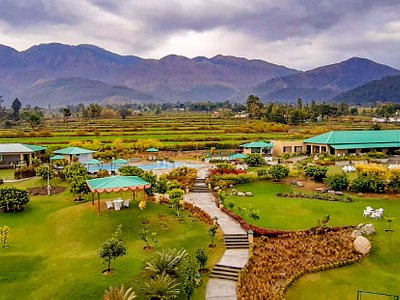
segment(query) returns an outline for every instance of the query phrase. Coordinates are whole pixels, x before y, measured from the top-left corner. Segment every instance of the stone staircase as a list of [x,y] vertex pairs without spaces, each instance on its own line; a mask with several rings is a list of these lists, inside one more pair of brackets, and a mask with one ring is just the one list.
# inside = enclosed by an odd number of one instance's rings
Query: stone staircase
[[247,234],[225,234],[224,237],[225,241],[225,245],[227,249],[248,249],[249,247],[249,243],[248,239]]
[[195,193],[209,193],[210,191],[207,186],[204,178],[196,178],[195,182],[193,186],[192,192]]
[[239,273],[241,270],[241,268],[229,266],[219,265],[217,263],[213,269],[210,274],[210,277],[224,279],[228,280],[237,281],[238,279]]

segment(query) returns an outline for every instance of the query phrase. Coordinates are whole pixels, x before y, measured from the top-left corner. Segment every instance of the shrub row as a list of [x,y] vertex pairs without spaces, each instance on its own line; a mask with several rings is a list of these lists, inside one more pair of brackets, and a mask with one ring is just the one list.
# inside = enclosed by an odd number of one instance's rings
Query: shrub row
[[198,207],[189,202],[185,202],[184,205],[184,209],[190,212],[191,214],[205,223],[211,225],[213,224],[213,221],[210,215]]
[[344,202],[348,203],[349,202],[353,202],[352,198],[348,196],[338,196],[327,194],[314,193],[310,194],[292,192],[288,193],[282,193],[280,192],[276,194],[277,197],[286,198],[300,198],[313,199],[329,201],[340,202]]

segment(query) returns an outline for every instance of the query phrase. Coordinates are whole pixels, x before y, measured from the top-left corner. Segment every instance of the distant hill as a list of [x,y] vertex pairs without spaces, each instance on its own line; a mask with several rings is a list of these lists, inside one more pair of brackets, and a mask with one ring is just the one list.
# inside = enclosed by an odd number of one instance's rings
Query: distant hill
[[114,103],[116,99],[122,103],[153,101],[154,97],[150,95],[136,91],[128,87],[113,85],[98,81],[81,78],[61,78],[36,84],[30,88],[12,96],[17,97],[24,103],[29,103],[32,105],[38,105],[44,107],[49,105],[53,106],[57,106],[75,103],[86,103],[97,102]]
[[382,79],[369,82],[363,85],[356,88],[340,94],[332,99],[333,101],[342,102],[366,104],[373,104],[377,102],[391,102],[400,103],[400,76],[387,76]]
[[[20,52],[7,46],[0,45],[0,92],[7,96],[22,94],[28,96],[27,92],[30,88],[38,89],[37,84],[63,78],[78,78],[101,81],[107,84],[116,85],[123,85],[136,91],[153,96],[154,101],[186,101],[201,100],[220,101],[225,100],[241,89],[272,78],[298,73],[299,71],[260,60],[249,60],[245,58],[218,55],[212,58],[198,57],[191,59],[182,56],[170,55],[160,59],[145,59],[135,56],[122,56],[92,45],[83,45],[73,46],[54,43],[34,46],[25,51]],[[63,103],[77,97],[63,98],[63,94],[55,92],[59,98],[56,102]],[[49,84],[46,88],[50,98],[53,91]]]
[[321,67],[305,72],[273,79],[260,83],[254,87],[246,91],[247,94],[255,94],[263,100],[280,101],[294,101],[299,97],[305,100],[328,100],[343,92],[361,85],[367,82],[392,75],[400,75],[400,71],[364,58],[359,58],[355,57],[339,63]]

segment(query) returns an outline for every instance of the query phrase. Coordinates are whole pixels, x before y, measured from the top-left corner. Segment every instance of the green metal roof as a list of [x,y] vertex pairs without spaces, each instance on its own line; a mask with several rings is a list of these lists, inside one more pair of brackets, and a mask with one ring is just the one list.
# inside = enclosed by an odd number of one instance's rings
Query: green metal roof
[[128,164],[129,162],[128,160],[122,159],[117,159],[113,161],[112,160],[112,164]]
[[262,141],[254,141],[256,142],[252,142],[240,145],[240,147],[249,148],[271,148],[275,146],[271,143]]
[[66,158],[64,156],[60,155],[56,155],[51,157],[50,156],[50,160],[63,160]]
[[151,147],[153,148],[149,148],[145,151],[148,152],[159,152],[159,150],[155,148]]
[[229,158],[232,159],[244,159],[248,157],[247,155],[239,153],[235,153],[237,154],[230,155]]
[[96,159],[93,159],[86,161],[82,164],[89,165],[99,165],[103,164],[103,161]]
[[352,131],[333,131],[326,133],[304,140],[304,143],[317,144],[326,144],[330,145],[336,149],[368,148],[395,147],[397,147],[397,143],[400,143],[400,130],[364,130],[366,131],[358,130]]
[[2,143],[4,144],[0,144],[0,154],[5,154],[24,153],[32,153],[41,151],[47,149],[44,147],[40,146],[32,145],[17,143]]
[[95,151],[82,148],[76,147],[67,147],[69,148],[65,148],[58,150],[54,151],[55,154],[70,155],[76,155],[85,154],[94,153]]
[[111,177],[100,178],[88,180],[86,181],[88,185],[92,192],[100,192],[98,193],[124,190],[132,190],[142,188],[148,188],[151,186],[150,183],[137,176],[109,176]]

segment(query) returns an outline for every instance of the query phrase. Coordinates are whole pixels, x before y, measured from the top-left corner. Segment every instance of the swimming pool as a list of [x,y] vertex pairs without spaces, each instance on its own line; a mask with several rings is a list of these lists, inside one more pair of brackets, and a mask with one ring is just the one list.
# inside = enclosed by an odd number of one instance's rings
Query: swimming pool
[[[147,171],[165,169],[172,169],[184,166],[188,167],[197,168],[197,165],[193,164],[186,163],[180,162],[172,162],[174,163],[163,161],[156,161],[156,162],[149,164],[141,164],[136,166],[140,168],[143,170]],[[92,165],[86,166],[87,169],[89,173],[97,172],[101,169],[104,169],[110,172],[114,172],[118,170],[121,166],[117,166],[109,164],[103,164],[102,166]]]

